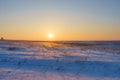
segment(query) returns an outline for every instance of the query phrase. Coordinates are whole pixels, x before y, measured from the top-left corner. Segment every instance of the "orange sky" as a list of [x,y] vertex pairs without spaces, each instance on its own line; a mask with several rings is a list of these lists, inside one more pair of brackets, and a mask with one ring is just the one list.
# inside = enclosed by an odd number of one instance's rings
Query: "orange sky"
[[26,1],[22,0],[18,1],[14,0],[11,1],[7,0],[1,0],[0,3],[0,36],[6,38],[6,39],[25,40],[50,40],[48,36],[49,33],[51,33],[55,36],[51,39],[54,40],[120,40],[120,35],[119,37],[120,31],[120,15],[119,17],[120,12],[120,8],[119,1],[117,0],[105,0],[104,2],[99,0],[94,0],[86,2],[87,1],[81,0],[69,0],[69,2],[66,0],[57,0],[59,1],[54,0],[48,1],[50,0],[42,1],[31,1],[33,0]]

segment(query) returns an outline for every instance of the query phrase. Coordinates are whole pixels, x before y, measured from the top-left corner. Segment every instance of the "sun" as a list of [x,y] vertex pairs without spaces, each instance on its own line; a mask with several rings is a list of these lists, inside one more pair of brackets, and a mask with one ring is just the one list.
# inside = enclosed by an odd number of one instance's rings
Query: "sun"
[[49,33],[48,36],[50,39],[53,38],[53,34],[51,33]]

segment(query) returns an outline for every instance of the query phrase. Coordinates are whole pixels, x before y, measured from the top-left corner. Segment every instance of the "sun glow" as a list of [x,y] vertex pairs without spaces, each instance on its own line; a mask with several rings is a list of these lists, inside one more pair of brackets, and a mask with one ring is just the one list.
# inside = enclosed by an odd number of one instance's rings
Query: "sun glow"
[[48,36],[50,39],[53,38],[53,34],[51,33],[49,33]]

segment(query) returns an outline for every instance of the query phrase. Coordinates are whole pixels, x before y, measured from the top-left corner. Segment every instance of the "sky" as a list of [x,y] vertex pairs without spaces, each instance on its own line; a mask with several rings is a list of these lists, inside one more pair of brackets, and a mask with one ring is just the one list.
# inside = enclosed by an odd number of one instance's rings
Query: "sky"
[[0,0],[0,37],[4,37],[5,39],[24,40],[50,40],[48,37],[49,34],[52,34],[53,36],[52,40],[100,40],[120,40],[120,0]]

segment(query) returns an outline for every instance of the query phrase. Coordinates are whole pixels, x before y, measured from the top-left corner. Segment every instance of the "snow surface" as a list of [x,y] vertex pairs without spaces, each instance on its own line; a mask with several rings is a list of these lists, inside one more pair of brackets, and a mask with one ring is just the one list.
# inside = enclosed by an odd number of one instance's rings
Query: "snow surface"
[[16,41],[0,41],[0,80],[120,80],[120,44],[119,40],[118,42],[111,41],[113,42],[108,41],[110,42],[44,42]]

